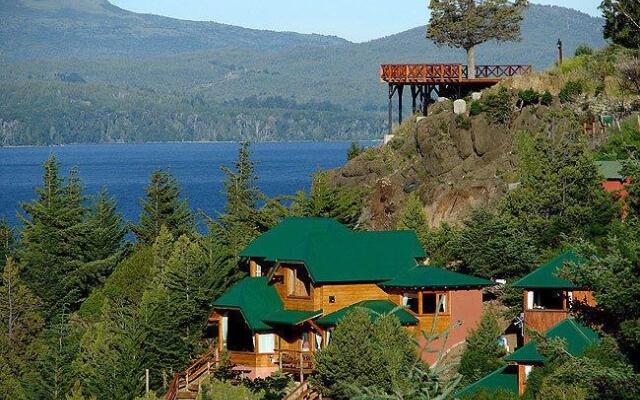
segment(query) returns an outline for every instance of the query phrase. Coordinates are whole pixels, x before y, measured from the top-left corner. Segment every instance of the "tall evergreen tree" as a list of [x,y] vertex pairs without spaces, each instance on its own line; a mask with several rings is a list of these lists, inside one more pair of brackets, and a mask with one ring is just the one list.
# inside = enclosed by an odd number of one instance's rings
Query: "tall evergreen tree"
[[415,231],[422,246],[426,249],[428,245],[429,228],[422,202],[416,193],[411,193],[397,219],[396,228],[400,230],[411,230]]
[[237,160],[233,164],[233,168],[223,167],[221,168],[226,176],[224,183],[224,190],[226,199],[225,210],[217,222],[210,225],[212,235],[216,236],[221,243],[228,247],[233,254],[237,254],[252,240],[267,230],[277,222],[273,215],[258,207],[258,200],[267,200],[257,186],[257,176],[255,170],[255,162],[251,160],[250,143],[244,142],[240,146]]
[[59,166],[55,157],[51,156],[46,162],[42,188],[36,189],[37,199],[30,203],[21,204],[26,215],[21,217],[24,227],[20,232],[21,240],[20,256],[25,280],[34,292],[39,294],[50,313],[58,313],[68,300],[64,280],[86,261],[86,249],[87,227],[84,219],[87,211],[83,204],[82,189],[76,172],[72,172],[67,186],[59,173]]
[[502,358],[506,353],[505,349],[498,344],[498,338],[503,333],[497,318],[493,311],[489,310],[483,313],[479,326],[474,330],[468,336],[465,350],[460,361],[460,366],[458,371],[463,377],[463,383],[469,384],[478,380],[492,372],[496,369],[504,364]]
[[180,197],[180,187],[175,178],[168,171],[157,170],[151,176],[149,185],[145,189],[146,196],[141,201],[143,212],[138,223],[131,228],[138,242],[145,244],[153,244],[164,224],[174,237],[193,233],[195,229],[195,223],[193,215],[186,201]]
[[8,224],[6,220],[0,218],[0,263],[4,262],[11,254],[15,239],[14,234],[12,227]]
[[475,50],[478,45],[488,41],[495,40],[504,42],[518,40],[520,36],[520,26],[523,19],[522,11],[528,4],[527,0],[517,0],[513,2],[506,0],[431,0],[429,6],[431,10],[431,16],[426,36],[437,44],[464,49],[467,53],[468,77],[475,78]]
[[638,49],[640,46],[640,3],[636,0],[603,0],[600,6],[605,20],[604,33],[605,39],[610,39],[615,43],[629,48]]
[[88,236],[87,243],[89,247],[88,254],[89,259],[94,260],[98,260],[108,258],[122,249],[127,230],[122,217],[117,211],[117,206],[115,200],[109,196],[106,190],[102,190],[96,198],[87,221],[88,225]]

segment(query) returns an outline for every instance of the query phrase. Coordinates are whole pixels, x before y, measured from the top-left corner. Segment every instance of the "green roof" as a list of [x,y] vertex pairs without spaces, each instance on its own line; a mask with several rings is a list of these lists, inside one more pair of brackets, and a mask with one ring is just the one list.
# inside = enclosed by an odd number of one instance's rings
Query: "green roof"
[[323,218],[287,218],[275,227],[251,242],[239,255],[246,257],[264,258],[271,261],[300,262],[305,264],[313,281],[317,283],[376,282],[388,280],[416,266],[416,258],[424,258],[425,254],[418,241],[414,231],[385,231],[381,232],[353,231],[333,219]]
[[567,251],[560,254],[544,264],[540,266],[535,270],[521,279],[512,284],[513,287],[524,288],[543,288],[566,289],[574,289],[578,287],[572,282],[568,280],[560,278],[557,274],[566,263],[574,263],[579,264],[584,263],[584,259],[578,256],[572,251]]
[[513,365],[507,365],[502,367],[501,367],[490,374],[454,394],[454,398],[459,398],[473,394],[479,390],[485,390],[491,392],[496,392],[500,390],[511,392],[518,395],[518,373],[517,366]]
[[[583,354],[586,348],[599,342],[599,337],[597,333],[588,327],[581,324],[571,318],[563,321],[548,330],[544,335],[547,338],[559,338],[564,339],[567,352],[574,356],[579,356]],[[525,363],[527,362],[542,363],[544,360],[543,356],[538,352],[536,340],[532,340],[517,350],[513,353],[505,357],[505,361]]]
[[403,325],[414,325],[418,323],[418,319],[405,309],[404,308],[400,308],[395,304],[386,300],[366,300],[346,307],[322,317],[315,322],[320,326],[335,326],[351,311],[357,308],[362,308],[368,311],[372,319],[375,319],[382,315],[393,312]]
[[600,174],[604,176],[608,180],[618,180],[622,181],[626,179],[626,177],[622,175],[622,171],[623,167],[622,162],[618,161],[597,161],[596,163],[598,167]]
[[394,278],[381,284],[382,286],[391,287],[420,288],[441,288],[474,287],[482,287],[494,285],[495,283],[489,280],[479,278],[447,270],[433,266],[417,266]]
[[323,314],[323,310],[312,311],[284,310],[280,310],[269,314],[263,318],[263,321],[271,325],[289,325],[294,326],[304,322],[318,317]]
[[256,278],[245,278],[230,288],[219,298],[212,303],[213,307],[236,309],[241,312],[250,329],[254,331],[267,331],[273,328],[262,319],[267,315],[283,310],[283,304],[277,292],[274,287],[268,284],[267,277],[258,277]]

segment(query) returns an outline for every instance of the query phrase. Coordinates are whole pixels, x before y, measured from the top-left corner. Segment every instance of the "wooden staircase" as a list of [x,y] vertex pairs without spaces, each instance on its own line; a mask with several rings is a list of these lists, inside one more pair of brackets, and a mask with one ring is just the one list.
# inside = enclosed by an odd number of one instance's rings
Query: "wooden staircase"
[[185,371],[175,374],[173,379],[165,396],[166,400],[189,399],[196,399],[200,391],[200,387],[202,383],[214,370],[218,368],[220,361],[219,350],[215,349],[208,352],[198,359],[188,368]]
[[322,399],[322,395],[309,386],[308,381],[304,381],[293,389],[283,400],[318,400]]

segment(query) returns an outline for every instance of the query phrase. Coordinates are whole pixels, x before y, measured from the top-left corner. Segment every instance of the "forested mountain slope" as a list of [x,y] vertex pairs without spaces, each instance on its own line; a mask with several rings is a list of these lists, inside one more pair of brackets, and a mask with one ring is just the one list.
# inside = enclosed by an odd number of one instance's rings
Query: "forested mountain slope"
[[[399,34],[360,44],[325,36],[259,31],[212,23],[183,21],[162,17],[132,13],[98,0],[76,0],[64,2],[25,0],[14,2],[0,1],[0,145],[183,140],[248,140],[353,139],[379,137],[385,128],[386,87],[378,81],[379,64],[387,62],[451,62],[465,60],[462,52],[436,46],[425,39],[425,27],[419,27]],[[555,42],[561,37],[569,54],[582,42],[596,48],[603,46],[601,20],[566,8],[532,5],[526,12],[522,41],[508,44],[489,43],[478,49],[478,63],[531,63],[538,69],[551,65],[556,57]]]

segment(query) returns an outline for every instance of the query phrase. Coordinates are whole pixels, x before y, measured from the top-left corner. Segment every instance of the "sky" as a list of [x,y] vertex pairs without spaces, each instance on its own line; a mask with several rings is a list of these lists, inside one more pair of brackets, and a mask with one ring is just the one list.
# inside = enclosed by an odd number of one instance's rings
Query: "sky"
[[[182,19],[212,21],[251,28],[306,33],[315,33],[339,36],[354,42],[363,42],[396,33],[425,24],[428,18],[427,5],[429,0],[239,0],[235,1],[223,0],[109,0],[114,4],[130,11],[157,14]],[[599,16],[598,6],[602,0],[536,0],[535,3],[563,6],[576,9],[594,16]]]

